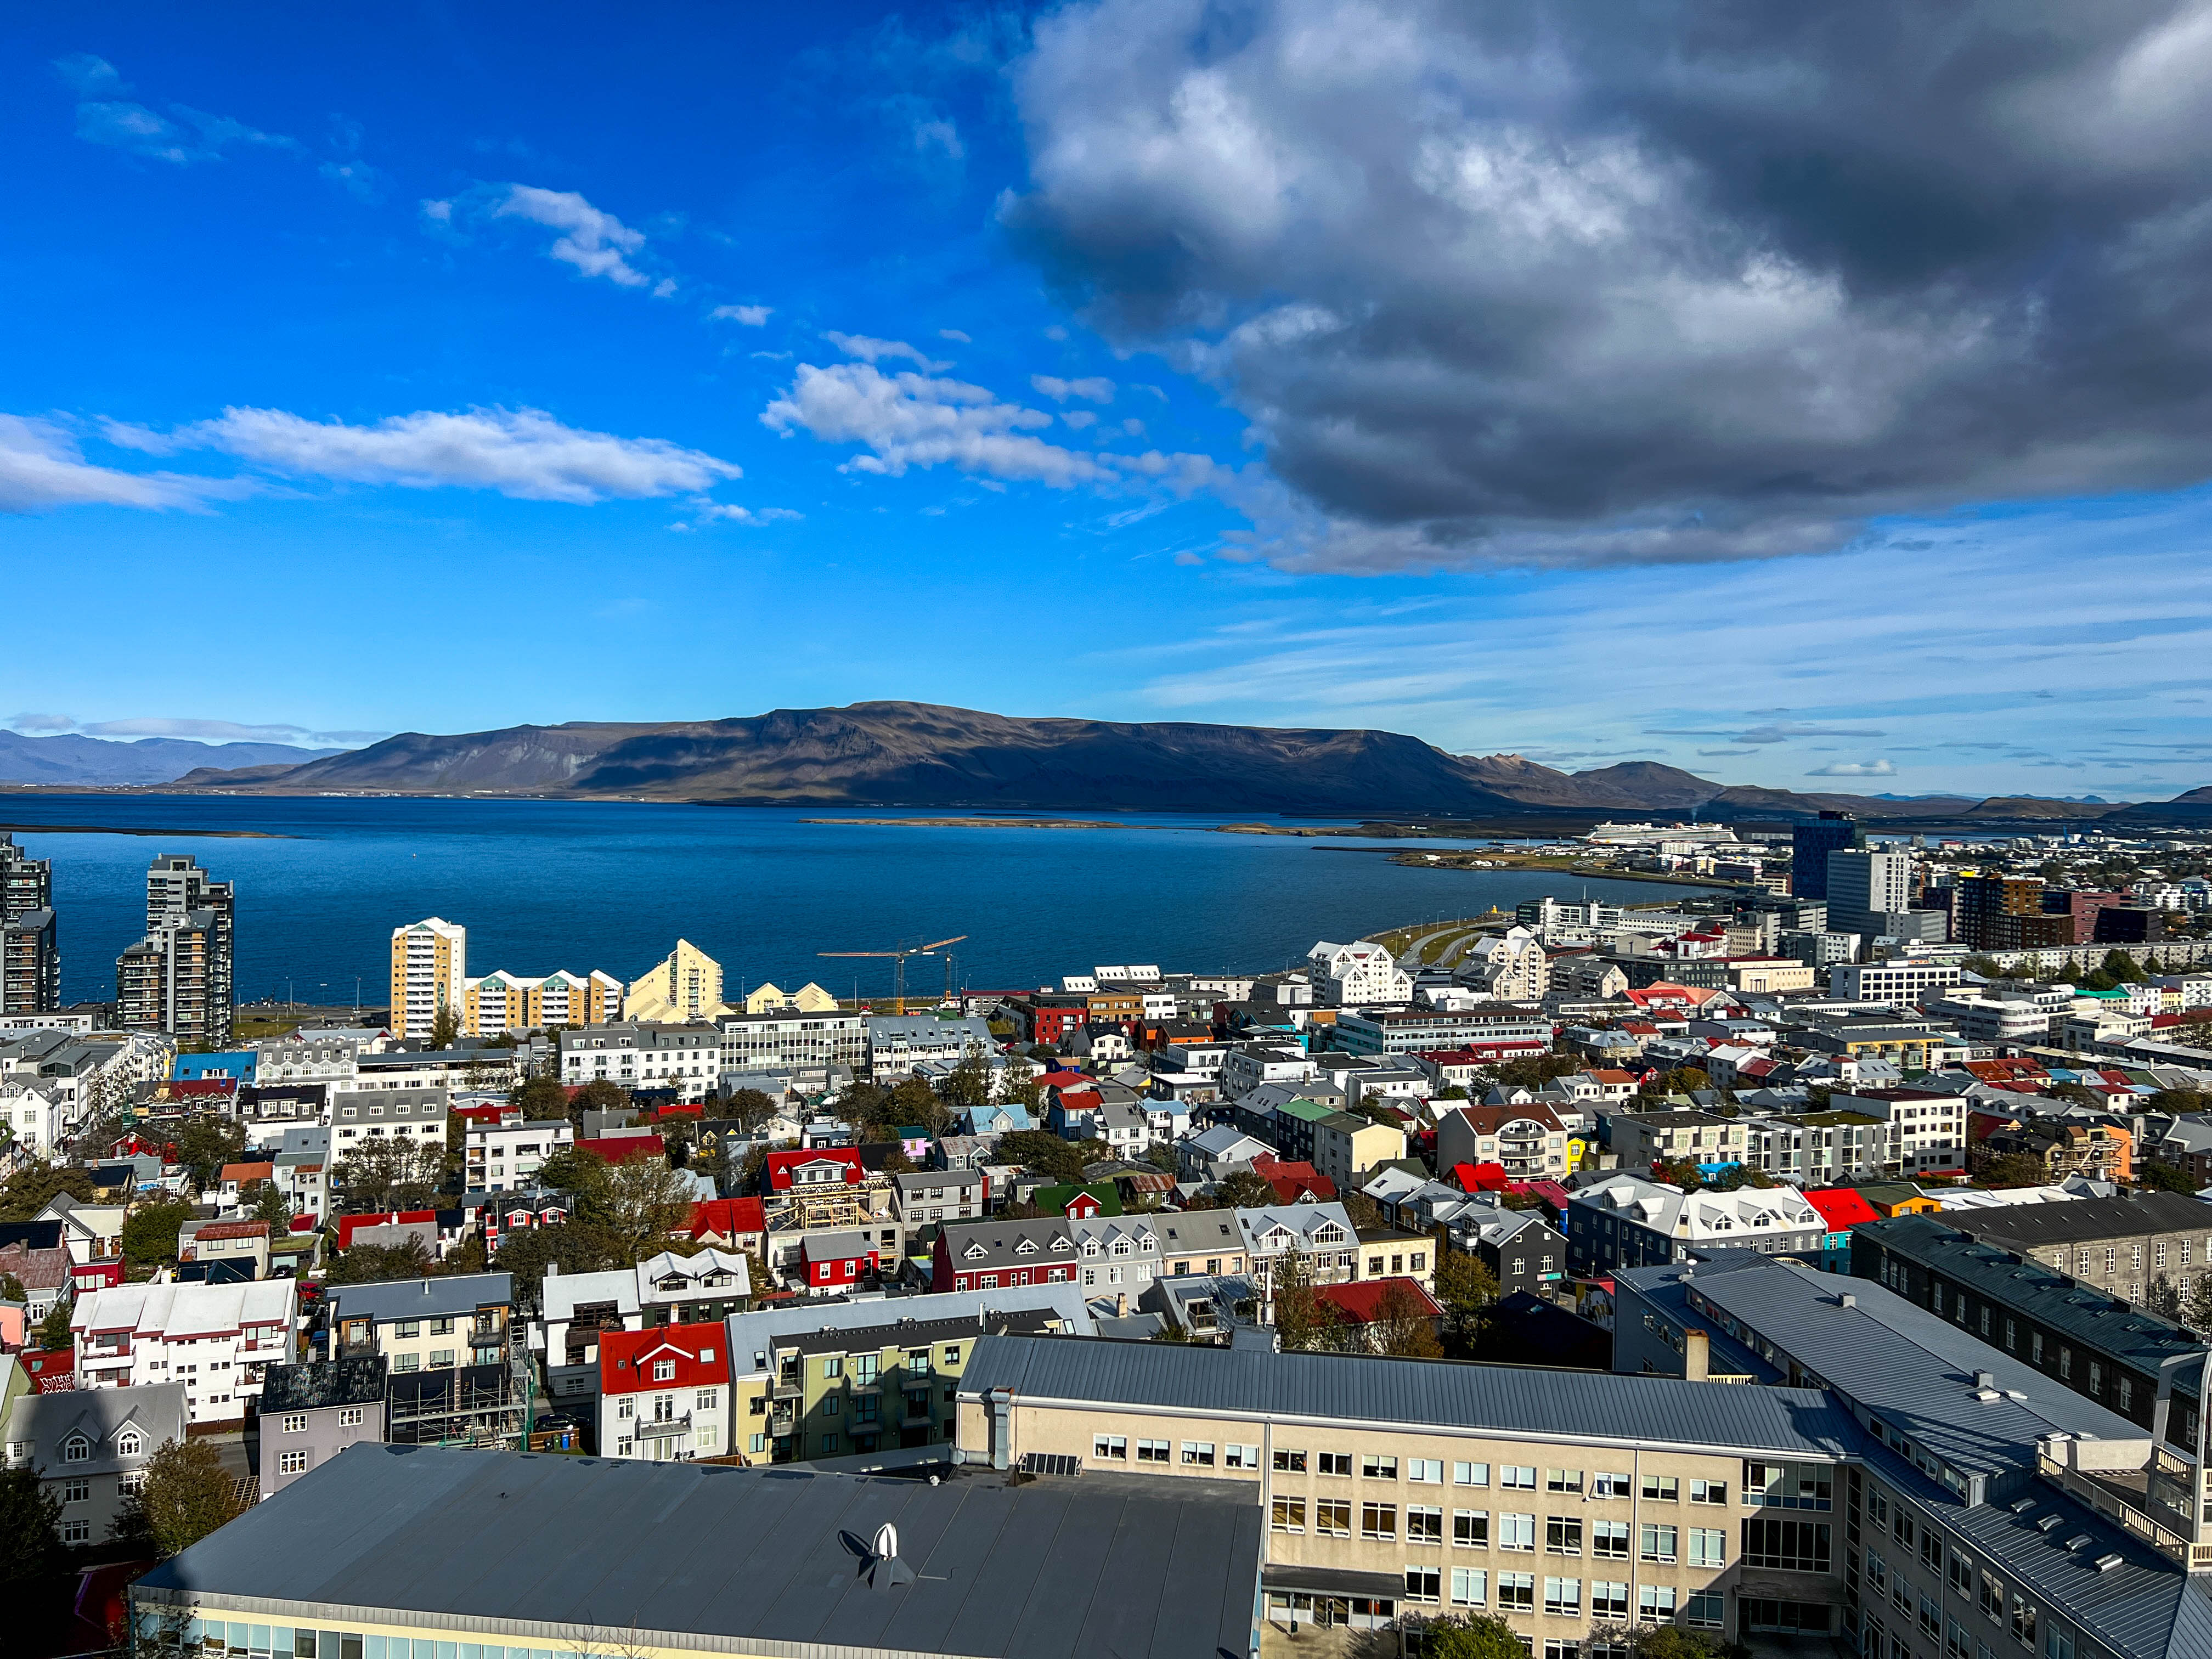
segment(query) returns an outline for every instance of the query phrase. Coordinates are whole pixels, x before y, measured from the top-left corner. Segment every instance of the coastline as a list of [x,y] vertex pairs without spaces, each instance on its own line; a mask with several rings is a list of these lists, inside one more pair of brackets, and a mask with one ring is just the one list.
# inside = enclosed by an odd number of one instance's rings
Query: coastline
[[197,829],[82,824],[48,824],[0,823],[0,834],[71,835],[116,835],[159,838],[304,839],[295,836],[261,830]]

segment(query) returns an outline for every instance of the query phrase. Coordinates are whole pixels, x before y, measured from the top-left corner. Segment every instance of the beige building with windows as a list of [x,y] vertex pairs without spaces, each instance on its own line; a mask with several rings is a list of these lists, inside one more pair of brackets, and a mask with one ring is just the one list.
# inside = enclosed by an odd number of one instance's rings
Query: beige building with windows
[[630,982],[620,1013],[623,1022],[658,1024],[687,1024],[719,1018],[736,1012],[722,1000],[723,976],[720,963],[681,937],[669,956],[639,979]]
[[1717,1632],[1728,1627],[1729,1602],[1784,1603],[1838,1632],[1844,1601],[1841,1481],[1857,1434],[1848,1413],[1825,1393],[1576,1372],[1166,1344],[1127,1344],[1008,1336],[979,1340],[957,1389],[961,1462],[1250,1482],[1266,1516],[1262,1596],[1269,1625],[1379,1629],[1449,1612],[1501,1614],[1540,1656],[1587,1655],[1606,1628],[1675,1624]]
[[464,1034],[490,1038],[509,1031],[609,1023],[617,1018],[626,994],[623,982],[599,969],[579,975],[562,969],[537,978],[501,972],[465,981]]
[[388,1025],[394,1038],[428,1037],[441,1013],[450,1012],[457,1021],[462,1019],[465,1003],[466,929],[434,916],[392,930]]
[[811,1013],[836,1012],[840,1006],[835,997],[811,981],[795,991],[785,992],[770,981],[744,995],[742,1011],[748,1015],[787,1011]]

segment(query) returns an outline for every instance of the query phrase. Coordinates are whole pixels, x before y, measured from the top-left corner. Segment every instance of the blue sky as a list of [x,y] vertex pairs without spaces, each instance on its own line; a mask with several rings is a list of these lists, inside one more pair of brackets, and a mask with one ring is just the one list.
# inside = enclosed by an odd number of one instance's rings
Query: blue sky
[[1629,547],[1614,506],[1543,521],[1375,502],[1397,459],[1347,463],[1314,434],[1349,421],[1311,364],[1255,355],[1310,310],[1357,302],[1359,270],[1189,281],[1166,297],[1115,264],[1106,181],[1082,170],[1150,94],[1105,70],[1096,109],[1054,90],[1088,27],[1134,41],[1160,20],[1115,0],[1066,11],[690,7],[225,7],[92,6],[17,10],[0,35],[0,126],[16,162],[0,277],[8,312],[0,435],[0,538],[21,648],[0,653],[0,724],[222,737],[469,730],[529,720],[694,719],[892,696],[1036,714],[1392,726],[1463,752],[1516,750],[1569,769],[1641,757],[1781,787],[2164,797],[2207,781],[2211,504],[2188,459],[2038,483],[1977,464],[1857,507],[1842,531],[1798,515],[1729,544]]

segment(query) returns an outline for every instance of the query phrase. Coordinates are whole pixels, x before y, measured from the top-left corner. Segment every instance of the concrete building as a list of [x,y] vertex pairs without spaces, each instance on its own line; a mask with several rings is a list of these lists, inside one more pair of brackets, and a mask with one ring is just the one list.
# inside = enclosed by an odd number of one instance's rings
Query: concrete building
[[263,1498],[271,1497],[355,1444],[382,1443],[386,1437],[387,1363],[382,1356],[371,1355],[271,1367],[265,1379],[260,1413],[259,1480]]
[[52,908],[42,907],[0,916],[0,1018],[14,1018],[55,1012],[60,1008],[60,958],[58,920]]
[[721,1072],[726,1074],[764,1072],[825,1074],[833,1066],[859,1072],[867,1062],[867,1019],[859,1012],[786,1009],[719,1019]]
[[1328,1001],[1342,1006],[1371,1004],[1400,1004],[1411,998],[1413,977],[1398,967],[1395,958],[1386,946],[1363,939],[1348,944],[1318,941],[1309,952],[1310,974],[1316,993]]
[[1887,1170],[1906,1177],[1936,1172],[1963,1171],[1966,1166],[1967,1103],[1963,1096],[1925,1088],[1898,1087],[1835,1091],[1830,1097],[1829,1109],[1879,1119],[1887,1126],[1887,1145],[1881,1159]]
[[556,1049],[561,1082],[570,1088],[604,1079],[631,1090],[670,1090],[686,1103],[702,1100],[714,1091],[725,1066],[724,1037],[711,1024],[654,1024],[626,1023],[559,1032]]
[[189,1424],[231,1424],[246,1417],[249,1403],[258,1401],[268,1367],[294,1361],[298,1296],[294,1280],[283,1279],[224,1284],[185,1283],[124,1284],[77,1296],[70,1318],[79,1387],[91,1389],[180,1382],[185,1389]]
[[1354,1054],[1404,1055],[1440,1049],[1473,1049],[1495,1059],[1540,1054],[1550,1049],[1555,1029],[1548,1016],[1503,1004],[1488,1004],[1465,1010],[1449,1012],[1418,1008],[1341,1014],[1334,1027],[1337,1046]]
[[2127,1303],[2139,1304],[2162,1275],[2185,1296],[2212,1263],[2212,1206],[2187,1194],[2142,1190],[2124,1197],[2086,1199],[2075,1202],[1943,1212],[1943,1224],[1982,1243],[2016,1253]]
[[1478,992],[1485,999],[1504,1003],[1540,1002],[1550,990],[1548,961],[1543,945],[1529,928],[1517,925],[1501,934],[1483,934],[1463,950],[1452,972],[1456,981]]
[[1686,1259],[1692,1252],[1729,1249],[1818,1256],[1828,1231],[1824,1219],[1796,1188],[1785,1186],[1687,1192],[1638,1176],[1622,1174],[1575,1193],[1565,1216],[1571,1270],[1579,1276]]
[[374,1355],[385,1358],[392,1375],[464,1366],[504,1366],[508,1358],[507,1336],[513,1296],[511,1274],[492,1273],[370,1284],[332,1285],[326,1291],[331,1358],[344,1358]]
[[720,963],[681,937],[668,957],[629,985],[620,1011],[623,1021],[641,1024],[690,1024],[717,1019],[734,1012],[723,1001],[723,976]]
[[331,1155],[336,1160],[368,1143],[385,1140],[443,1152],[447,1145],[450,1105],[450,1093],[443,1087],[337,1090],[330,1096]]
[[212,1049],[226,1049],[231,1041],[234,939],[232,884],[211,881],[190,855],[162,855],[155,858],[148,873],[147,934],[118,957],[117,1023],[123,1030],[156,1031]]
[[871,1016],[866,1019],[869,1075],[879,1085],[895,1083],[933,1062],[958,1063],[972,1057],[988,1059],[997,1054],[999,1047],[985,1019],[975,1016],[947,1020],[924,1014],[921,1016]]
[[491,1037],[507,1033],[561,1026],[605,1024],[620,1018],[625,994],[622,981],[596,969],[582,975],[560,969],[541,976],[526,976],[501,971],[464,981],[462,1032],[471,1036]]
[[469,1191],[501,1192],[526,1190],[536,1185],[535,1176],[548,1158],[574,1145],[574,1125],[565,1119],[528,1120],[506,1124],[470,1123],[465,1132],[465,1185]]
[[1956,963],[1899,958],[1863,963],[1838,963],[1826,969],[1830,995],[1839,1001],[1921,1006],[1922,998],[1954,994],[1960,982],[1961,971]]
[[[1439,1171],[1448,1171],[1455,1164],[1492,1163],[1501,1165],[1508,1176],[1517,1180],[1558,1179],[1569,1171],[1568,1131],[1551,1106],[1533,1102],[1525,1104],[1460,1106],[1439,1112],[1437,1120],[1437,1162]],[[1632,1161],[1624,1154],[1624,1166]]]
[[388,1018],[392,1036],[401,1039],[430,1036],[441,1016],[448,1016],[458,1024],[465,1015],[466,929],[434,916],[393,929],[391,944],[391,981]]
[[168,1382],[27,1394],[15,1401],[4,1423],[5,1467],[35,1471],[43,1492],[58,1501],[56,1530],[64,1545],[87,1546],[103,1541],[142,1481],[147,1464],[161,1445],[186,1438],[187,1418],[184,1385]]

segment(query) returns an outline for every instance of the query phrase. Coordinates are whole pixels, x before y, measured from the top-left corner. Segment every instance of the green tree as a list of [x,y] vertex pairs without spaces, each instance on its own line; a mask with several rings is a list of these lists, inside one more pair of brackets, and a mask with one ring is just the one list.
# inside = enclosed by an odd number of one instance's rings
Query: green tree
[[945,1079],[940,1091],[944,1103],[952,1110],[969,1109],[988,1104],[992,1097],[994,1070],[987,1056],[971,1049]]
[[1267,1259],[1274,1326],[1282,1350],[1310,1351],[1341,1346],[1345,1321],[1334,1304],[1320,1294],[1306,1260],[1293,1249]]
[[2040,1160],[2027,1153],[1992,1154],[1982,1152],[1969,1152],[1967,1161],[1970,1175],[1977,1184],[1991,1188],[2012,1188],[2045,1184],[2049,1173]]
[[441,1007],[434,1016],[428,1036],[430,1048],[441,1051],[450,1049],[460,1035],[460,1019],[457,1012],[450,1007]]
[[6,1611],[0,1618],[0,1650],[38,1656],[57,1651],[75,1586],[70,1551],[60,1540],[58,1528],[59,1498],[44,1489],[37,1471],[27,1465],[0,1472],[0,1607]]
[[381,1138],[364,1142],[338,1159],[332,1172],[333,1183],[351,1211],[370,1213],[430,1207],[446,1174],[443,1149],[403,1139]]
[[179,1248],[179,1231],[183,1223],[194,1218],[194,1206],[179,1199],[142,1204],[127,1213],[121,1233],[122,1251],[126,1261],[133,1267],[149,1267],[176,1262]]
[[574,1110],[580,1114],[585,1110],[622,1110],[632,1105],[631,1093],[618,1084],[605,1079],[595,1079],[580,1088],[570,1103]]
[[1535,1089],[1559,1077],[1573,1074],[1583,1069],[1584,1062],[1576,1055],[1555,1052],[1513,1059],[1484,1069],[1478,1074],[1486,1091],[1489,1086]]
[[1500,1291],[1496,1276],[1477,1255],[1449,1248],[1443,1228],[1436,1237],[1435,1297],[1447,1310],[1443,1337],[1449,1352],[1457,1358],[1468,1358],[1478,1346]]
[[1085,1159],[1078,1145],[1042,1130],[1011,1132],[1000,1139],[994,1153],[996,1162],[1018,1164],[1032,1173],[1042,1176],[1055,1182],[1080,1182]]
[[21,1304],[27,1301],[27,1293],[20,1279],[9,1273],[0,1273],[0,1300]]
[[380,1283],[429,1277],[437,1271],[436,1264],[420,1237],[410,1237],[392,1244],[357,1243],[336,1255],[325,1272],[326,1282],[336,1285]]
[[2119,981],[2116,975],[2101,968],[2092,970],[2077,981],[2081,989],[2092,991],[2111,991],[2118,988]]
[[1469,1091],[1464,1085],[1455,1084],[1448,1085],[1440,1091],[1436,1097],[1440,1100],[1466,1101],[1471,1098]]
[[521,1110],[526,1119],[536,1121],[562,1120],[569,1115],[569,1104],[566,1091],[549,1071],[531,1074],[509,1091],[509,1103]]
[[1437,1334],[1436,1316],[1430,1310],[1427,1299],[1410,1285],[1395,1282],[1387,1285],[1377,1300],[1376,1312],[1369,1328],[1370,1340],[1380,1353],[1392,1357],[1431,1358],[1442,1358],[1444,1352]]
[[2166,1274],[2160,1273],[2155,1276],[2145,1295],[2144,1306],[2154,1315],[2179,1322],[2182,1320],[2185,1310],[2181,1293]]
[[1506,1620],[1495,1614],[1451,1614],[1433,1619],[1425,1626],[1422,1639],[1423,1659],[1527,1659],[1528,1651]]
[[513,1274],[519,1315],[532,1317],[543,1312],[542,1284],[548,1267],[556,1267],[563,1275],[599,1272],[630,1265],[603,1231],[589,1222],[572,1220],[567,1224],[521,1230],[504,1235],[491,1261],[495,1270]]
[[272,1240],[283,1238],[289,1232],[292,1212],[281,1188],[272,1181],[264,1181],[256,1184],[251,1213],[256,1218],[268,1223],[270,1228]]
[[1963,957],[1958,964],[1963,971],[1972,973],[1984,979],[1999,979],[2005,976],[2005,969],[1995,958],[1986,955],[1978,954]]
[[1217,1206],[1227,1209],[1265,1207],[1275,1204],[1277,1196],[1274,1188],[1263,1178],[1250,1170],[1237,1170],[1217,1183],[1213,1194]]
[[917,1125],[937,1135],[950,1126],[951,1113],[937,1092],[918,1077],[910,1076],[900,1081],[890,1091],[885,1104],[885,1114],[877,1120],[885,1129]]
[[73,1340],[70,1320],[71,1309],[70,1304],[58,1300],[36,1328],[36,1340],[42,1352],[60,1352],[70,1349]]
[[724,1109],[725,1116],[738,1123],[750,1135],[775,1115],[779,1103],[763,1091],[748,1087],[738,1089],[731,1096]]
[[2182,1115],[2212,1110],[2212,1093],[2179,1089],[2160,1089],[2154,1094],[2147,1103],[2148,1112],[2159,1115]]
[[226,1523],[239,1512],[234,1479],[210,1443],[204,1440],[166,1441],[149,1458],[138,1492],[129,1496],[111,1529],[111,1537],[150,1549],[164,1559],[181,1552]]
[[1709,1074],[1702,1069],[1685,1066],[1651,1074],[1639,1086],[1638,1095],[1656,1099],[1673,1095],[1687,1095],[1711,1088]]
[[33,1161],[0,1183],[0,1223],[31,1220],[56,1196],[64,1193],[81,1201],[90,1201],[95,1192],[88,1170],[79,1167]]
[[216,1182],[223,1165],[238,1161],[245,1146],[244,1125],[211,1115],[202,1115],[191,1120],[179,1134],[176,1143],[177,1162],[185,1170],[196,1190],[203,1192]]
[[2134,1179],[2136,1186],[2148,1189],[2170,1191],[2193,1194],[2202,1185],[2187,1171],[2174,1165],[2155,1160],[2144,1160],[2134,1165]]
[[2133,984],[2146,983],[2148,976],[2130,953],[2124,950],[2115,949],[2108,952],[2103,962],[2102,969],[2118,982]]
[[2191,1292],[2183,1315],[2184,1322],[2200,1333],[2212,1332],[2212,1273],[2200,1278]]
[[1141,1160],[1161,1172],[1172,1176],[1178,1172],[1177,1158],[1173,1146],[1168,1142],[1158,1141],[1146,1147]]

